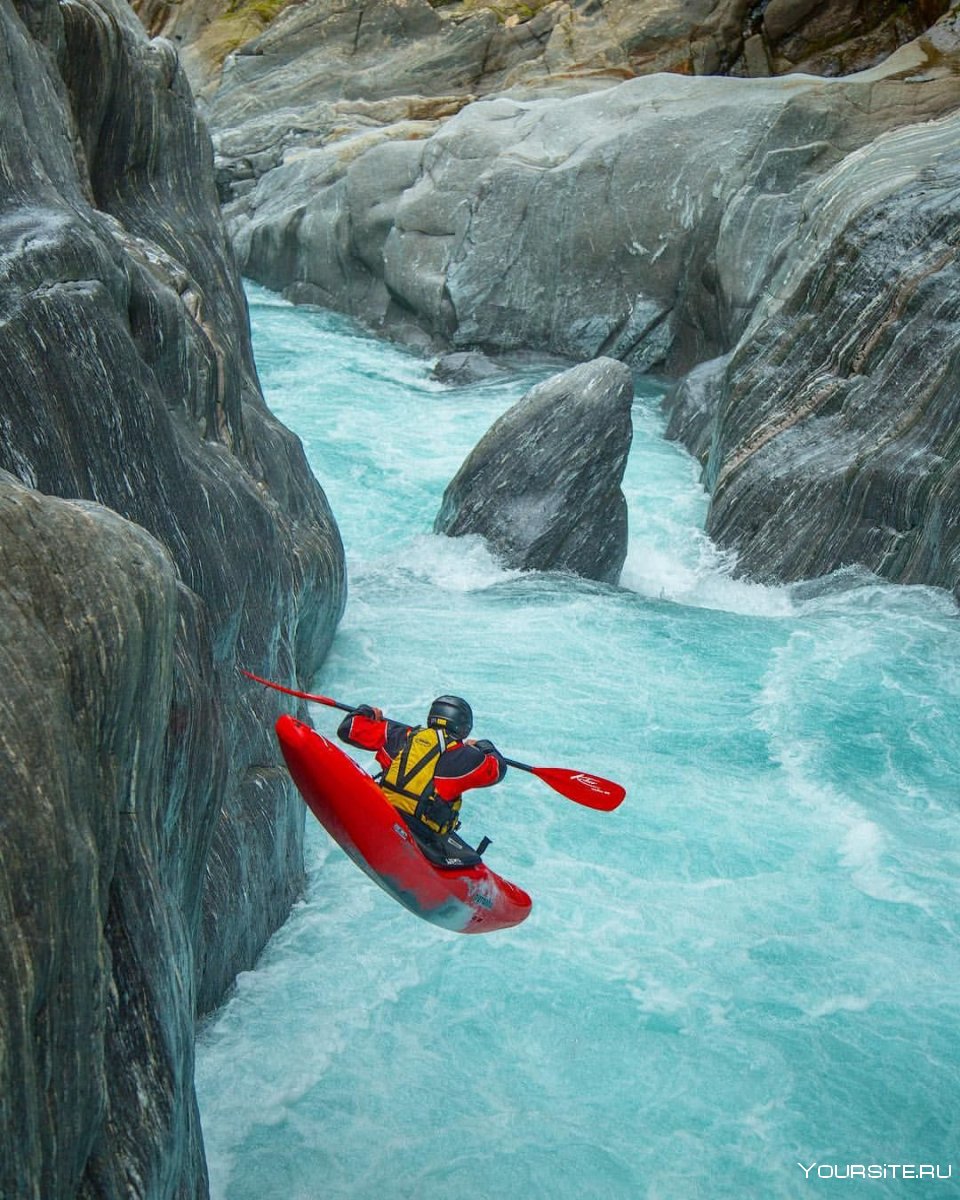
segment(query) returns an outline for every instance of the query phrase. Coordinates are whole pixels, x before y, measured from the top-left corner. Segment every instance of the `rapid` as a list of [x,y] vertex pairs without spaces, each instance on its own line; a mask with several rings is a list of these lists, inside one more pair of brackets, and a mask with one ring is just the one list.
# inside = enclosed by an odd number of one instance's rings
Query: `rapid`
[[[817,583],[768,588],[740,580],[703,532],[707,503],[693,459],[664,438],[658,387],[639,384],[626,491],[632,536],[620,587],[503,569],[479,540],[438,538],[430,531],[445,485],[494,419],[555,366],[526,362],[491,382],[455,389],[430,379],[431,361],[358,332],[349,322],[249,287],[256,357],[268,404],[300,436],[339,522],[348,557],[350,597],[332,652],[312,687],[346,702],[376,704],[398,719],[421,720],[433,696],[452,691],[471,700],[476,733],[526,763],[579,768],[623,782],[629,796],[614,814],[584,809],[516,770],[497,788],[466,796],[462,833],[473,844],[489,835],[488,865],[533,895],[533,915],[514,930],[465,938],[418,921],[366,878],[308,816],[306,896],[198,1038],[197,1086],[214,1200],[500,1200],[669,1200],[809,1197],[844,1190],[872,1196],[960,1196],[960,622],[952,597],[935,589],[892,586],[852,569]],[[312,705],[315,727],[332,735],[340,713]]]

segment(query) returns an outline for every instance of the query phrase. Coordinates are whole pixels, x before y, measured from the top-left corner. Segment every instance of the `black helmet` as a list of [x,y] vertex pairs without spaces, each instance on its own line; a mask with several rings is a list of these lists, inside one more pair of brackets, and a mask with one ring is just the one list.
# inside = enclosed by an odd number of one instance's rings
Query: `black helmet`
[[428,726],[438,727],[453,734],[456,738],[463,739],[469,735],[473,725],[473,716],[471,707],[464,699],[450,695],[444,695],[434,700],[428,714]]

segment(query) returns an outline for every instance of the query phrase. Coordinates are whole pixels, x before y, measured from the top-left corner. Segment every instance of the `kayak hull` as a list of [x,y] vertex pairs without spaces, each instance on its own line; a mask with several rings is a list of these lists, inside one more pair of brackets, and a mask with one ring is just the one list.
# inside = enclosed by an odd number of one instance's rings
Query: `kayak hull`
[[438,867],[427,859],[402,819],[370,776],[339,747],[287,713],[276,722],[276,731],[284,759],[300,794],[316,818],[359,868],[409,911],[436,926],[459,933],[482,933],[516,926],[528,917],[533,902],[524,890],[502,878],[482,863],[453,869]]

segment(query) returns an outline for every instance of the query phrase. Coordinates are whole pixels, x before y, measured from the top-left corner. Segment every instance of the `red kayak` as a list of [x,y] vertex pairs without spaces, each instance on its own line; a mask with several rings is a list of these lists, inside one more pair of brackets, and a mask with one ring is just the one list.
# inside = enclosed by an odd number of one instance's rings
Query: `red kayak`
[[297,788],[315,816],[358,867],[401,904],[429,923],[460,933],[482,933],[518,925],[529,915],[533,901],[524,891],[487,868],[478,854],[454,834],[430,846],[422,846],[372,778],[336,745],[290,715],[280,716],[275,727],[284,758]]

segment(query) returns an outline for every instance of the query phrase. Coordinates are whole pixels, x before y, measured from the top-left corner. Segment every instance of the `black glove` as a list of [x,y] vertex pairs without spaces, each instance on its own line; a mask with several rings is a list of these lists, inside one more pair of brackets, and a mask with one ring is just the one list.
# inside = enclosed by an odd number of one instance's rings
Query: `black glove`
[[378,720],[382,719],[382,714],[380,710],[368,705],[361,705],[351,710],[350,716],[358,716],[373,720]]
[[475,747],[483,753],[486,754],[496,754],[499,758],[499,752],[491,741],[485,739],[474,741]]

